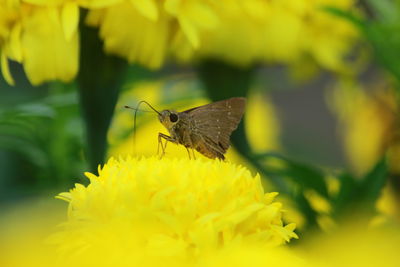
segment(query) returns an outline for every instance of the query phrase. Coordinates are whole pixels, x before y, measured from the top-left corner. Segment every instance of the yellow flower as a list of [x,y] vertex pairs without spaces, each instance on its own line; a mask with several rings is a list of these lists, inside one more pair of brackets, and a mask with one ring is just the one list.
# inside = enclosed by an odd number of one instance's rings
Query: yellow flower
[[164,5],[166,12],[175,18],[179,23],[180,29],[190,43],[194,48],[198,48],[200,44],[199,35],[199,30],[208,30],[212,29],[217,25],[218,19],[215,8],[213,7],[212,2],[207,0],[203,1],[195,0],[166,0]]
[[[329,103],[334,111],[338,116],[343,137],[343,141],[346,155],[352,168],[357,175],[362,175],[369,171],[384,153],[386,149],[393,145],[391,152],[395,151],[396,143],[395,135],[397,130],[396,117],[397,108],[395,97],[389,90],[384,90],[380,87],[375,89],[373,93],[367,93],[364,89],[357,85],[352,83],[342,83],[339,88],[335,88],[329,98]],[[395,163],[391,167],[395,171],[398,165]],[[392,153],[392,160],[396,156]]]
[[139,63],[153,69],[159,68],[164,62],[170,36],[172,30],[170,18],[164,13],[157,15],[157,19],[152,19],[142,14],[140,10],[132,3],[136,1],[123,1],[119,3],[103,9],[90,11],[86,20],[89,25],[100,27],[100,37],[104,39],[104,48],[106,52],[118,55],[127,58],[130,63]]
[[12,85],[13,80],[8,67],[8,59],[22,63],[29,79],[35,86],[45,81],[58,79],[65,82],[70,81],[75,77],[78,70],[79,36],[78,27],[80,7],[90,9],[85,21],[90,25],[99,27],[105,51],[127,58],[129,62],[142,64],[152,69],[160,68],[168,57],[172,56],[183,62],[191,62],[200,58],[214,58],[238,65],[247,65],[260,62],[273,63],[277,62],[296,66],[310,60],[328,69],[336,71],[346,69],[345,58],[358,34],[350,23],[328,14],[320,8],[329,4],[348,10],[354,7],[353,0],[334,1],[330,0],[287,0],[281,1],[249,0],[245,1],[231,0],[214,1],[206,0],[142,0],[0,0],[0,35],[1,67],[4,78]]
[[155,0],[137,1],[122,0],[117,3],[101,9],[91,8],[87,21],[91,25],[100,27],[100,38],[104,39],[106,51],[125,57],[131,62],[137,62],[153,69],[159,68],[171,54],[181,62],[190,62],[199,58],[215,58],[239,65],[247,65],[259,62],[293,64],[309,59],[328,69],[336,71],[345,69],[345,58],[357,36],[357,31],[351,23],[333,16],[321,9],[325,6],[333,6],[348,10],[352,9],[355,5],[353,0],[334,1],[330,0],[291,0],[277,1],[255,0],[240,1],[236,0],[211,1],[207,0],[168,0],[163,2]]
[[242,244],[255,245],[267,248],[282,244],[297,236],[294,232],[294,224],[284,225],[281,219],[281,204],[273,201],[277,193],[265,193],[258,174],[254,178],[246,168],[216,160],[193,160],[183,159],[131,158],[111,159],[100,169],[98,176],[86,173],[91,183],[87,186],[77,184],[69,193],[61,193],[58,197],[69,202],[68,220],[63,224],[64,230],[58,233],[53,240],[59,244],[61,250],[67,254],[76,253],[90,257],[92,255],[112,261],[112,259],[125,259],[125,255],[136,257],[140,253],[157,257],[172,257],[176,259],[194,259],[207,254],[207,252]]
[[304,252],[300,255],[308,260],[311,266],[327,267],[346,266],[356,266],[371,267],[383,265],[389,267],[393,267],[398,266],[398,248],[400,244],[400,232],[398,226],[391,228],[367,228],[368,220],[360,219],[360,214],[356,214],[350,218],[347,218],[344,225],[328,235],[319,235],[315,236],[299,246],[298,249]]
[[1,0],[0,5],[0,14],[5,14],[0,17],[0,34],[1,66],[3,75],[10,84],[14,82],[8,68],[8,59],[22,63],[25,71],[32,84],[36,85],[46,81],[58,79],[66,82],[72,80],[76,75],[78,68],[78,55],[79,51],[77,26],[79,14],[77,8],[58,6],[43,6],[17,1],[5,0]]
[[278,248],[280,249],[267,250],[257,247],[250,247],[238,246],[228,250],[224,250],[213,253],[199,260],[199,266],[210,267],[219,267],[223,266],[230,267],[243,267],[247,266],[258,267],[263,267],[267,266],[274,267],[312,267],[307,260],[301,257],[289,249]]
[[380,198],[377,201],[375,206],[379,214],[372,220],[371,225],[374,226],[384,225],[388,223],[393,222],[400,223],[400,207],[397,194],[396,196],[395,188],[394,190],[391,186],[387,186],[382,190]]
[[[285,246],[274,248],[257,247],[237,242],[229,246],[221,247],[216,250],[211,250],[194,260],[185,260],[174,257],[158,256],[147,253],[142,246],[134,246],[132,242],[128,242],[130,248],[135,248],[121,258],[116,258],[119,254],[114,252],[124,246],[125,251],[129,249],[125,244],[118,243],[116,239],[108,235],[99,236],[99,240],[103,239],[103,245],[108,237],[110,242],[105,247],[98,250],[99,253],[104,252],[104,254],[84,255],[76,251],[65,256],[54,246],[48,243],[55,241],[53,236],[44,245],[43,239],[49,235],[49,229],[53,229],[55,223],[65,216],[54,216],[54,212],[61,212],[57,204],[58,209],[54,209],[54,202],[44,204],[42,203],[36,207],[31,203],[25,206],[12,209],[1,214],[0,233],[2,240],[0,244],[0,266],[9,267],[44,267],[97,266],[101,267],[116,266],[168,266],[181,267],[197,266],[201,267],[224,266],[234,267],[245,266],[264,266],[295,267],[303,267],[308,266],[306,260],[301,258],[296,252]],[[109,229],[111,233],[119,229]],[[135,240],[134,236],[130,241]],[[83,231],[81,235],[86,235]]]
[[139,63],[153,69],[161,67],[170,49],[171,40],[175,38],[175,35],[183,34],[183,39],[189,43],[194,47],[199,47],[199,43],[198,30],[204,28],[208,29],[213,27],[216,23],[217,18],[209,4],[208,1],[188,0],[183,1],[177,0],[168,0],[163,3],[160,1],[149,0],[143,1],[134,1],[123,0],[116,4],[102,9],[92,9],[87,18],[87,24],[100,27],[100,36],[104,39],[106,52],[112,53],[127,58],[129,62]]
[[4,77],[9,84],[15,84],[9,69],[8,60],[16,61],[22,64],[28,78],[33,85],[37,85],[47,81],[60,80],[64,82],[68,82],[75,78],[79,67],[79,34],[78,30],[79,16],[79,7],[85,7],[98,8],[108,6],[121,0],[0,0],[0,41],[1,69]]
[[257,153],[261,153],[270,150],[277,150],[280,148],[279,143],[280,128],[275,109],[269,98],[259,90],[251,90],[247,100],[248,102],[245,115],[246,123],[246,133],[253,151]]
[[314,61],[324,68],[335,71],[347,70],[345,59],[358,35],[356,29],[351,23],[331,15],[321,8],[325,6],[333,6],[348,10],[352,9],[355,5],[353,0],[334,1],[330,0],[293,0],[273,1],[253,0],[241,1],[223,0],[215,8],[218,15],[218,23],[211,29],[207,29],[199,32],[200,45],[197,49],[178,34],[172,46],[173,52],[179,60],[186,62],[198,58],[218,58],[233,64],[245,66],[257,62],[273,63],[277,62],[291,65],[308,60]]
[[[388,169],[391,174],[399,174],[400,172],[398,161],[400,154],[400,144],[398,118],[399,107],[397,103],[397,98],[392,89],[382,84],[374,85],[370,88],[364,88],[359,85],[350,82],[340,84],[340,87],[333,90],[329,96],[329,103],[339,119],[339,125],[343,139],[343,146],[350,166],[356,175],[362,176],[368,173],[383,155],[387,152],[388,164]],[[390,183],[382,190],[380,198],[376,201],[376,208],[379,213],[379,215],[372,219],[371,224],[375,226],[379,225],[392,221],[400,221],[399,205]]]

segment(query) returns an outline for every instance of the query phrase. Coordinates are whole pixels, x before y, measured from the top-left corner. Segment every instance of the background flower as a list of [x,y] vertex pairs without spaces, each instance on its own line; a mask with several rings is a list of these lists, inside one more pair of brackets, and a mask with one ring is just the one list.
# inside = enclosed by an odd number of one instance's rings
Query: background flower
[[196,58],[217,58],[236,65],[244,66],[259,62],[274,63],[281,63],[293,65],[308,61],[315,62],[325,68],[332,70],[345,70],[345,59],[351,49],[352,44],[357,37],[357,32],[353,25],[336,17],[326,14],[322,7],[333,6],[348,10],[354,7],[354,1],[332,1],[328,0],[316,1],[269,1],[251,0],[246,2],[226,0],[215,6],[220,22],[213,28],[200,31],[200,45],[198,49],[178,38],[174,44],[174,54],[179,58],[186,61]]
[[381,263],[385,258],[385,266],[396,266],[397,264],[395,249],[400,242],[398,229],[388,227],[376,229],[367,228],[368,223],[363,220],[363,215],[358,214],[358,216],[348,220],[344,227],[335,231],[328,235],[324,235],[316,236],[299,249],[303,252],[301,255],[309,260],[311,266],[371,266],[371,267]]
[[397,142],[395,138],[397,123],[396,124],[397,106],[395,96],[390,89],[381,84],[376,85],[371,88],[362,87],[352,82],[348,82],[331,91],[330,103],[333,110],[340,119],[340,128],[343,139],[343,145],[346,151],[348,160],[355,173],[360,175],[369,170],[384,153],[388,147]]
[[2,57],[2,71],[4,76],[9,83],[14,83],[8,65],[8,58],[23,64],[26,74],[33,85],[37,85],[49,80],[60,80],[66,82],[70,81],[76,76],[78,69],[79,40],[78,37],[77,24],[79,15],[78,10],[70,11],[68,7],[64,7],[61,5],[45,5],[47,6],[35,5],[35,1],[28,2],[3,0],[0,6],[0,14],[5,14],[0,17],[1,32],[0,35],[0,49]]

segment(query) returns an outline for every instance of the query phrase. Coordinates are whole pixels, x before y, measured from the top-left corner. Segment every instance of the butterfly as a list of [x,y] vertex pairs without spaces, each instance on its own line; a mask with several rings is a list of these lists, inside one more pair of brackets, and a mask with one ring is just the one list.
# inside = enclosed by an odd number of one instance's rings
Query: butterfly
[[[172,110],[164,110],[160,112],[153,108],[150,104],[145,101],[139,101],[138,107],[141,103],[145,103],[151,107],[158,115],[158,119],[168,131],[169,135],[158,133],[158,146],[162,148],[161,157],[165,154],[166,147],[168,142],[183,145],[187,150],[190,158],[190,149],[195,150],[209,158],[225,159],[224,155],[230,146],[230,137],[232,133],[238,126],[243,116],[246,104],[246,99],[242,97],[236,97],[215,102],[183,111],[179,112]],[[192,154],[195,159],[193,150]],[[163,144],[163,139],[166,142]]]

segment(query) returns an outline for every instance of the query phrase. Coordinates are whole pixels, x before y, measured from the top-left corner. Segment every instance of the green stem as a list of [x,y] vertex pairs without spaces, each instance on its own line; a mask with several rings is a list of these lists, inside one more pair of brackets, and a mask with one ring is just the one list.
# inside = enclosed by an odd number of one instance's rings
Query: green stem
[[86,126],[87,150],[87,155],[91,170],[96,171],[99,164],[104,163],[105,154],[107,149],[107,133],[117,100],[122,83],[127,64],[124,60],[111,56],[105,55],[103,51],[103,43],[99,38],[97,29],[81,25],[81,45],[80,68],[78,79],[79,91],[81,108]]

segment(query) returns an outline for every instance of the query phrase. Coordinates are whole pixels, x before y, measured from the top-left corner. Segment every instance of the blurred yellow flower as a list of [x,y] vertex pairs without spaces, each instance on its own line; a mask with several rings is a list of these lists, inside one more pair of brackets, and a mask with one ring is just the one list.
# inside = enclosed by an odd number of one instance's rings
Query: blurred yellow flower
[[388,223],[395,222],[400,224],[400,207],[398,199],[398,196],[393,188],[387,185],[382,191],[380,197],[376,203],[376,208],[379,213],[376,217],[372,220],[371,225],[376,226],[384,225]]
[[[400,130],[398,120],[399,109],[396,96],[392,89],[382,84],[373,85],[373,88],[364,88],[360,85],[349,82],[343,82],[339,87],[334,89],[328,97],[329,104],[338,117],[341,134],[343,138],[343,146],[350,166],[356,175],[361,176],[366,175],[386,152],[388,159],[388,169],[391,174],[400,174],[400,170],[398,162],[400,155],[400,141],[399,134]],[[371,221],[371,225],[379,225],[392,220],[400,221],[399,206],[394,193],[389,185],[382,191],[381,195],[376,204],[377,209],[380,214]],[[373,89],[368,91],[365,89]]]
[[263,267],[267,266],[272,267],[311,267],[308,261],[298,255],[293,251],[286,248],[271,249],[267,250],[259,247],[251,247],[237,246],[232,248],[212,253],[199,260],[199,266],[210,267],[220,267],[224,266],[229,267],[243,267],[247,266],[258,267]]
[[[121,258],[116,258],[115,250],[122,248],[127,251],[126,244],[115,243],[119,241],[107,235],[99,236],[98,240],[110,238],[107,245],[109,249],[101,248],[104,254],[88,255],[75,252],[69,255],[61,255],[56,246],[43,244],[43,239],[60,219],[49,213],[48,205],[36,208],[29,205],[23,208],[15,208],[13,217],[2,214],[0,226],[0,236],[3,240],[0,244],[0,267],[45,267],[96,266],[100,267],[119,266],[162,266],[187,267],[191,266],[218,267],[227,266],[231,267],[262,266],[292,267],[303,267],[308,266],[306,260],[300,257],[296,252],[285,246],[274,248],[269,248],[254,246],[237,242],[228,246],[220,247],[216,250],[210,250],[195,260],[186,260],[172,257],[152,255],[141,246],[136,246],[129,242],[130,248],[134,248]],[[8,223],[3,223],[5,218]],[[56,212],[61,211],[57,208]],[[2,234],[7,232],[6,236]]]
[[[234,267],[257,266],[288,267],[316,267],[357,266],[370,267],[381,266],[384,259],[384,266],[398,266],[397,250],[400,244],[400,235],[398,224],[391,228],[368,228],[369,220],[357,219],[363,217],[356,215],[344,220],[344,225],[327,234],[309,232],[294,246],[280,246],[276,248],[268,248],[244,242],[232,242],[228,245],[205,251],[194,260],[194,253],[190,254],[190,259],[167,256],[176,247],[171,247],[163,254],[161,250],[155,254],[152,250],[141,244],[133,244],[138,237],[132,228],[132,224],[122,222],[136,219],[130,216],[130,212],[123,211],[135,204],[129,202],[131,194],[117,197],[112,196],[112,200],[125,199],[130,206],[122,206],[115,213],[121,218],[110,222],[105,215],[102,221],[94,221],[87,217],[72,226],[70,220],[66,226],[75,229],[69,233],[79,235],[65,238],[65,233],[51,237],[49,242],[75,240],[79,239],[83,241],[78,247],[85,244],[88,239],[92,240],[96,245],[91,247],[87,247],[81,251],[57,250],[55,246],[44,246],[42,238],[48,234],[53,225],[60,220],[59,215],[53,216],[60,211],[51,203],[34,208],[31,203],[23,209],[19,208],[9,209],[1,214],[0,227],[0,266],[9,267],[21,267],[30,266],[35,267],[102,266],[178,266],[221,267],[225,266]],[[81,204],[87,204],[89,208],[95,208],[98,214],[102,213],[103,206],[96,206],[96,199],[101,198],[105,193],[108,198],[111,190],[107,190],[96,195],[92,193],[92,198],[88,199],[86,194],[80,195]],[[87,224],[86,229],[82,229],[83,222]],[[105,189],[107,183],[105,180],[102,189]],[[100,233],[96,238],[92,235]],[[64,248],[69,247],[64,243]],[[153,198],[159,197],[155,194]],[[195,251],[194,247],[190,248]]]
[[348,10],[355,8],[354,0],[331,0],[283,0],[279,1],[253,0],[242,1],[234,0],[225,0],[216,2],[205,0],[169,0],[165,1],[149,0],[141,2],[122,0],[103,9],[91,9],[87,18],[88,25],[99,26],[101,38],[104,39],[106,51],[125,57],[131,62],[137,62],[153,69],[160,67],[168,56],[172,55],[183,62],[190,62],[199,58],[215,58],[239,65],[247,65],[259,62],[293,64],[309,59],[328,69],[336,71],[346,69],[345,59],[357,37],[357,31],[351,23],[331,15],[322,9],[325,6],[333,6]]
[[119,3],[103,9],[95,9],[90,11],[86,20],[89,25],[100,27],[100,36],[104,41],[104,48],[106,52],[118,55],[127,58],[130,63],[139,63],[153,69],[159,68],[164,62],[170,36],[172,30],[170,18],[163,13],[159,14],[157,19],[152,19],[147,16],[144,16],[134,3],[135,1],[122,1]]
[[200,1],[198,0],[166,0],[164,5],[166,13],[167,13],[176,19],[179,23],[180,29],[189,42],[194,48],[198,48],[200,44],[199,35],[199,31],[205,29],[209,30],[214,28],[218,22],[218,18],[214,5],[217,5],[213,1],[205,0]]
[[399,228],[367,228],[368,220],[362,220],[360,214],[356,215],[346,219],[343,226],[330,234],[313,236],[297,248],[304,253],[300,253],[303,257],[307,259],[310,266],[329,267],[346,266],[344,267],[356,266],[371,267],[380,266],[393,267],[398,266],[398,248],[400,244],[400,233]]
[[261,153],[270,150],[277,150],[281,147],[279,143],[280,127],[275,109],[269,98],[260,90],[251,90],[247,98],[247,107],[245,115],[246,131],[250,144],[254,152]]
[[1,67],[3,75],[9,84],[13,84],[14,82],[8,67],[8,59],[16,61],[23,64],[26,73],[31,83],[36,85],[46,81],[58,79],[65,82],[72,80],[75,76],[78,70],[78,59],[79,49],[77,28],[79,15],[78,7],[73,5],[52,5],[51,0],[47,6],[36,5],[39,1],[29,0],[31,1],[0,0],[0,37]]
[[159,68],[163,63],[169,51],[170,44],[175,35],[182,33],[185,41],[194,47],[199,47],[199,42],[198,31],[204,28],[208,29],[213,27],[216,23],[217,17],[208,1],[188,0],[184,1],[176,0],[168,0],[163,3],[159,1],[148,0],[144,1],[133,1],[123,0],[116,4],[102,9],[92,9],[89,13],[86,21],[90,25],[100,27],[100,36],[104,39],[106,51],[127,58],[129,62],[139,63],[153,69]]
[[14,83],[8,67],[8,59],[22,63],[29,79],[35,85],[47,81],[57,79],[67,82],[73,79],[78,71],[79,33],[78,27],[80,7],[90,9],[85,19],[88,24],[99,28],[105,51],[127,58],[129,62],[142,64],[152,69],[160,68],[167,58],[172,56],[183,62],[189,62],[201,58],[214,58],[238,65],[247,65],[260,62],[273,63],[277,62],[292,65],[309,60],[327,69],[336,71],[346,69],[346,63],[344,59],[349,52],[357,36],[357,32],[351,24],[322,10],[323,6],[333,6],[348,10],[355,7],[354,0],[335,1],[331,0],[283,0],[279,1],[253,0],[242,1],[234,0],[225,0],[217,2],[206,0],[143,0],[0,0],[0,35],[1,67],[3,75],[10,84]]
[[95,256],[109,262],[125,260],[129,257],[136,257],[140,255],[189,260],[207,255],[208,252],[241,244],[255,245],[266,248],[276,246],[298,237],[294,232],[294,224],[284,225],[281,219],[281,204],[273,201],[277,193],[265,193],[258,174],[254,178],[246,168],[215,160],[205,160],[140,158],[129,158],[111,159],[100,169],[98,176],[86,173],[91,183],[87,186],[77,184],[69,193],[61,193],[58,197],[69,202],[68,220],[63,224],[63,230],[53,236],[52,241],[57,243],[66,255],[76,254],[91,258]]
[[287,196],[283,195],[279,195],[277,198],[278,201],[282,203],[285,208],[283,214],[282,213],[283,219],[284,221],[288,221],[292,222],[296,224],[296,228],[300,231],[302,231],[306,225],[306,219],[304,215],[299,210],[294,200]]
[[199,32],[200,45],[198,49],[194,47],[178,34],[174,40],[173,46],[173,53],[181,60],[185,62],[201,57],[207,58],[211,57],[221,59],[230,63],[244,66],[257,62],[275,63],[276,62],[293,65],[310,59],[325,68],[335,71],[347,70],[345,58],[350,51],[354,42],[357,38],[358,33],[354,26],[346,21],[329,14],[321,8],[328,6],[337,7],[346,10],[354,9],[355,5],[354,0],[344,0],[340,1],[330,0],[291,0],[271,1],[257,0],[239,1],[225,0],[214,6],[219,20],[215,27],[208,29]]
[[[327,98],[332,109],[338,116],[343,138],[345,152],[351,166],[356,174],[362,175],[369,171],[390,146],[395,144],[394,136],[396,133],[396,115],[397,109],[395,99],[390,90],[383,90],[379,88],[372,93],[367,93],[359,86],[353,83],[343,83],[333,91]],[[395,169],[397,164],[392,165]]]

